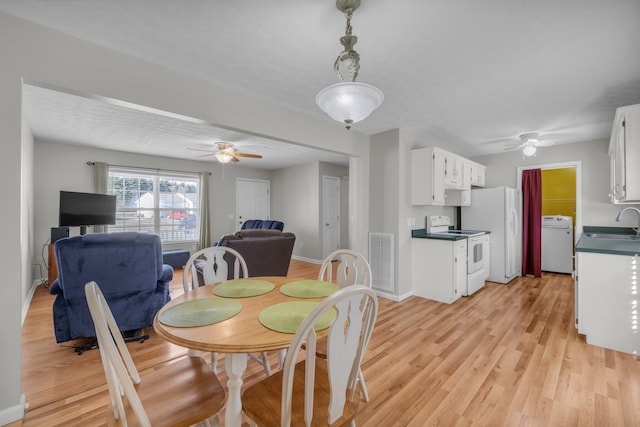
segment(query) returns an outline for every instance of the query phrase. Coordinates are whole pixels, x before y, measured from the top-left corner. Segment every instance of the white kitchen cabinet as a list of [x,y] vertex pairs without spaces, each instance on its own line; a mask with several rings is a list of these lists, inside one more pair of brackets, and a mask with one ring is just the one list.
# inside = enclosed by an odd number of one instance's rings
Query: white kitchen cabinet
[[486,166],[475,163],[471,163],[471,185],[478,187],[485,187]]
[[615,350],[638,355],[640,351],[640,333],[639,329],[640,301],[638,294],[637,276],[640,259],[636,256],[617,255],[604,253],[582,252],[576,252],[577,271],[576,280],[576,321],[578,332],[585,335],[587,343]]
[[471,184],[473,171],[472,162],[468,160],[464,159],[466,160],[463,160],[462,173],[462,190],[470,190],[471,188]]
[[445,152],[445,170],[444,183],[445,189],[454,189],[459,190],[463,189],[463,159],[458,156],[451,153]]
[[411,151],[411,199],[413,205],[445,205],[445,191],[444,182],[445,170],[444,172],[445,162],[444,151],[436,147],[419,148]]
[[451,303],[457,300],[465,293],[467,276],[467,239],[453,240],[418,238],[412,238],[412,288],[415,295],[421,297],[445,303]]
[[485,180],[485,166],[481,165],[437,147],[428,147],[411,150],[411,201],[413,205],[469,206],[471,202],[471,186],[484,186]]
[[609,147],[611,188],[609,193],[610,199],[614,204],[625,203],[640,203],[640,170],[638,166],[640,162],[640,104],[630,106],[618,108],[615,115]]
[[446,190],[446,194],[445,203],[446,206],[471,206],[471,190]]

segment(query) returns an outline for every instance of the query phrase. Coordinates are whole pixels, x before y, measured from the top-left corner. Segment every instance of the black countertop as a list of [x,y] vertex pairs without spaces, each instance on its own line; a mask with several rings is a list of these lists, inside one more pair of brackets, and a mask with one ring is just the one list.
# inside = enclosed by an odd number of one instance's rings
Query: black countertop
[[416,229],[411,231],[412,238],[429,239],[441,240],[454,241],[466,239],[470,236],[465,235],[461,235],[438,233],[427,233],[426,229]]

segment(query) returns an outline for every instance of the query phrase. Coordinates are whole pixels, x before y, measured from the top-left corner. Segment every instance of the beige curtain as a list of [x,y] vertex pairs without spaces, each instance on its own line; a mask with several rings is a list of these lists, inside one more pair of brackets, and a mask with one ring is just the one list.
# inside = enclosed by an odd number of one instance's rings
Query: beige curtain
[[200,216],[199,245],[199,249],[202,249],[211,246],[210,229],[210,220],[209,197],[209,179],[212,173],[206,172],[200,172],[200,194],[199,198]]
[[[94,192],[102,194],[106,194],[108,189],[108,164],[101,162],[93,162],[94,188]],[[106,226],[102,225],[92,227],[95,233],[102,233],[106,232]]]

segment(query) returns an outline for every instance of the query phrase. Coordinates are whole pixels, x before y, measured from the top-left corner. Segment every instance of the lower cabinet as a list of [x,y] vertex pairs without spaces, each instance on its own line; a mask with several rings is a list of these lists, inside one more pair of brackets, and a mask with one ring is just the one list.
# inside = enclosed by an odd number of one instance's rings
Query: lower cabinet
[[576,252],[577,261],[576,288],[576,305],[575,309],[578,332],[585,335],[587,343],[636,355],[640,354],[640,335],[639,326],[640,302],[638,296],[637,273],[640,262],[639,257],[601,253],[581,252]]
[[412,238],[412,288],[415,295],[421,297],[445,303],[452,303],[465,293],[467,276],[467,239],[451,240]]

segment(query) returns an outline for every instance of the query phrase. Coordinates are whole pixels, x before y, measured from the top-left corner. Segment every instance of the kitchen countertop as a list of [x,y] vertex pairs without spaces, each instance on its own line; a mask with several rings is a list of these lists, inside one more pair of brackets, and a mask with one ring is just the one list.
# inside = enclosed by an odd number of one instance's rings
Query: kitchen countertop
[[426,229],[416,229],[411,231],[412,235],[412,238],[431,239],[440,240],[455,241],[465,239],[469,236],[463,235],[457,235],[437,233],[427,233]]
[[576,252],[588,252],[610,254],[632,256],[640,254],[640,240],[619,240],[613,239],[588,237],[585,233],[598,233],[615,234],[634,235],[637,233],[632,228],[624,227],[610,227],[584,226],[582,234],[576,245]]

